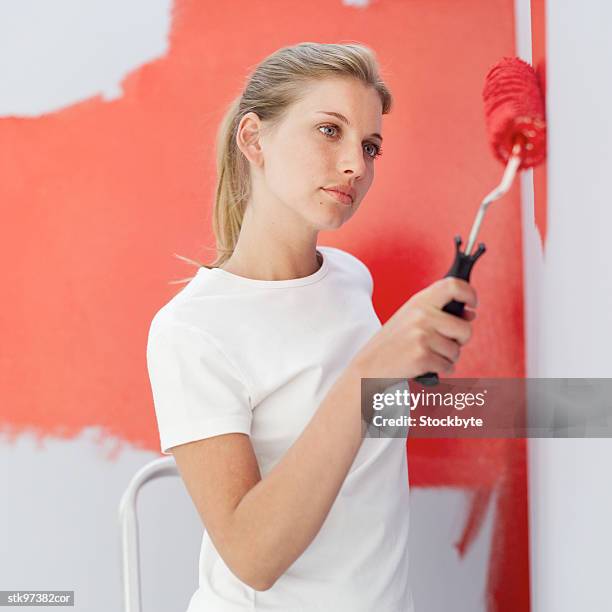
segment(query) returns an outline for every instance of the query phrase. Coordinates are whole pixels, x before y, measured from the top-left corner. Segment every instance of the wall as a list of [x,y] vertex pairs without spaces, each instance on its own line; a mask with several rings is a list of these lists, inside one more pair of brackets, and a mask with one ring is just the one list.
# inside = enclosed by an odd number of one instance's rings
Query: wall
[[[5,268],[2,366],[0,422],[4,490],[15,492],[0,512],[0,538],[13,553],[0,561],[5,588],[75,588],[78,608],[93,612],[120,608],[116,505],[134,469],[158,455],[158,440],[145,366],[146,333],[153,313],[181,287],[167,281],[189,277],[194,271],[172,254],[211,259],[210,204],[214,187],[214,134],[225,107],[240,88],[249,67],[276,48],[302,40],[362,41],[375,48],[396,101],[394,111],[384,119],[385,155],[378,162],[376,181],[357,215],[341,232],[321,234],[321,243],[348,249],[368,264],[375,278],[374,306],[383,322],[413,293],[444,275],[452,260],[456,232],[466,237],[481,196],[499,180],[501,168],[488,152],[480,95],[484,73],[501,56],[514,54],[514,6],[511,0],[412,3],[316,1],[293,7],[288,31],[284,1],[248,2],[229,13],[224,4],[191,0],[89,3],[18,1],[2,4],[0,25],[4,48],[0,76],[7,92],[0,102],[0,207],[11,228],[0,243]],[[525,448],[521,443],[412,440],[409,445],[415,599],[426,610],[513,610],[528,598]],[[521,217],[518,185],[487,219],[480,238],[490,247],[472,276],[481,303],[474,340],[463,354],[456,376],[522,376],[524,372],[522,268],[521,253]],[[195,575],[167,559],[195,554],[188,546],[147,556],[144,591],[150,594],[149,611],[179,606],[195,587]],[[176,530],[178,541],[199,544],[199,526],[188,503],[172,488],[144,497],[146,543]]]
[[[607,179],[612,162],[612,122],[608,110],[612,102],[612,85],[608,76],[612,45],[606,25],[612,17],[612,8],[602,1],[581,5],[577,3],[532,1],[534,28],[534,64],[546,62],[548,141],[547,186],[536,178],[535,185],[530,174],[523,177],[527,374],[534,378],[611,378],[612,370],[609,349],[612,336],[612,277],[609,269],[610,243],[607,231],[612,222]],[[537,612],[562,612],[579,609],[599,612],[612,609],[609,579],[612,502],[609,467],[612,463],[612,441],[608,439],[531,439],[529,447],[530,546],[532,565],[532,611]]]

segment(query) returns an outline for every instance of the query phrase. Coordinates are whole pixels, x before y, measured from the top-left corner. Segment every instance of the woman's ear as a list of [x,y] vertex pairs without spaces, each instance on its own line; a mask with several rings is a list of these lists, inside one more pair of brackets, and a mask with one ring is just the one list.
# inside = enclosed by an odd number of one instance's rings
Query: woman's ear
[[263,153],[260,140],[262,135],[262,124],[258,115],[252,111],[244,115],[241,119],[237,129],[236,141],[238,147],[248,160],[256,166],[263,166]]

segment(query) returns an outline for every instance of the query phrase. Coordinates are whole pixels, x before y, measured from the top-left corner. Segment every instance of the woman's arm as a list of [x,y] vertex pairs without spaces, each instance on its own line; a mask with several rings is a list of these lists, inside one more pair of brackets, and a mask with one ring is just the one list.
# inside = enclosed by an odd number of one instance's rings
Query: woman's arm
[[334,502],[362,442],[361,397],[361,372],[358,364],[348,367],[337,380],[300,436],[270,472],[262,479],[249,437],[244,434],[227,434],[177,446],[172,449],[178,468],[204,524],[217,550],[233,573],[256,590],[267,590],[305,550],[318,533]]

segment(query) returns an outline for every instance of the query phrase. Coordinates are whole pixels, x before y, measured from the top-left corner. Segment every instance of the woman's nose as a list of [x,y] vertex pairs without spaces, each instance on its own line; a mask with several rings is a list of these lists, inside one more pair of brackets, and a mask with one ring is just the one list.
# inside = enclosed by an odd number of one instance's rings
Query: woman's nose
[[366,167],[362,145],[358,147],[353,146],[344,148],[339,163],[339,170],[343,173],[350,172],[358,177],[362,176],[365,173]]

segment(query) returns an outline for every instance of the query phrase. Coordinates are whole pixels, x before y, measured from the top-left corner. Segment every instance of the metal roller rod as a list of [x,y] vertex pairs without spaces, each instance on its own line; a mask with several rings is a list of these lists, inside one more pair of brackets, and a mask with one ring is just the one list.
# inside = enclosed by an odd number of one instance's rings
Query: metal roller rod
[[514,179],[521,162],[521,147],[520,143],[516,143],[513,147],[512,152],[507,164],[500,184],[487,195],[482,202],[478,210],[474,223],[470,232],[465,254],[469,255],[476,241],[478,232],[488,206],[493,202],[505,195],[512,185]]

